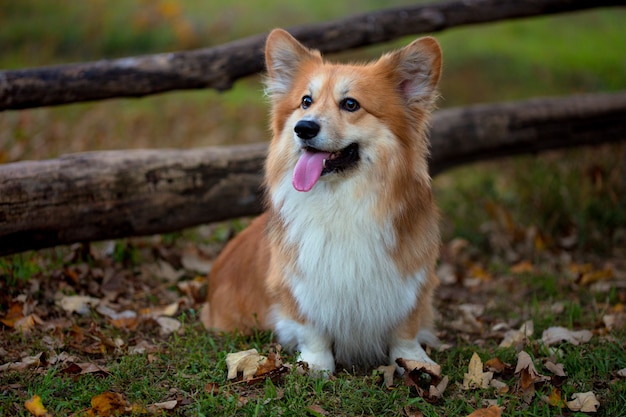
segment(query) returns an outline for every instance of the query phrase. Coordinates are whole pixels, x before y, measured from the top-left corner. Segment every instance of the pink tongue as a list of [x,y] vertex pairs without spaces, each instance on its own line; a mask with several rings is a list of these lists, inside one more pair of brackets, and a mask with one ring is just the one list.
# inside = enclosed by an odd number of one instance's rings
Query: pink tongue
[[326,152],[312,152],[305,150],[300,157],[296,165],[293,174],[292,183],[296,191],[307,192],[311,190],[320,177],[323,169],[323,163],[324,159],[329,159],[330,153]]

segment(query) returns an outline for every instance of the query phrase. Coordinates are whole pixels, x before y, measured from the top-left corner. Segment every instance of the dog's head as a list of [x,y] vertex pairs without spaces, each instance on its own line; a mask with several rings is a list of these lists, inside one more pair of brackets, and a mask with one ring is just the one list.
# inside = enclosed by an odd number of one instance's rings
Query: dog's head
[[[299,191],[310,191],[321,177],[326,181],[342,180],[372,165],[376,166],[401,163],[405,168],[427,170],[424,163],[422,168],[415,156],[425,159],[428,147],[424,135],[428,116],[436,98],[436,88],[441,72],[441,53],[438,43],[431,37],[420,38],[402,49],[385,55],[373,63],[358,65],[335,64],[324,61],[318,51],[307,49],[284,30],[276,29],[268,36],[266,44],[266,60],[267,68],[266,91],[272,102],[272,127],[274,136],[268,160],[268,177],[280,177],[291,171],[293,187]],[[369,169],[370,176],[377,169]]]

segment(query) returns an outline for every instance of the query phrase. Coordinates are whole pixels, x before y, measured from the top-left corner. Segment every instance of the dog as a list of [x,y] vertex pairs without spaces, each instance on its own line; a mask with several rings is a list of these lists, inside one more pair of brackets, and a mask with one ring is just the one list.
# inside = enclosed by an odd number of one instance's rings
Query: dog
[[427,133],[429,118],[438,95],[436,91],[443,60],[438,42],[427,36],[367,64],[336,64],[324,60],[319,51],[308,49],[283,29],[275,29],[267,36],[265,53],[267,72],[265,86],[271,105],[271,127],[273,135],[265,165],[266,212],[228,243],[214,263],[209,276],[208,293],[210,328],[248,333],[255,329],[271,329],[280,344],[297,352],[313,371],[334,373],[336,366],[359,368],[395,362],[399,358],[433,363],[420,343],[437,341],[432,331],[434,311],[432,297],[438,283],[435,269],[440,243],[438,210],[433,198],[427,162],[429,151]]

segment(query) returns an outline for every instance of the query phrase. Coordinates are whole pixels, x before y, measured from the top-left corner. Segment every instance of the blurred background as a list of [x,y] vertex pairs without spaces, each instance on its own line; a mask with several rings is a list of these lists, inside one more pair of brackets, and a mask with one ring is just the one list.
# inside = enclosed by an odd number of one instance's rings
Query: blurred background
[[[619,144],[511,158],[461,167],[436,177],[435,188],[444,216],[444,238],[462,237],[480,248],[514,261],[547,253],[574,251],[611,256],[623,256],[626,246],[626,146]],[[415,1],[368,0],[297,2],[282,0],[232,0],[227,2],[184,0],[4,0],[0,2],[0,69],[14,69],[207,47],[268,31],[275,27],[287,27],[345,17],[354,13],[420,3]],[[442,42],[445,63],[439,107],[580,93],[615,91],[626,88],[626,8],[613,8],[455,28],[434,35]],[[239,81],[232,90],[222,93],[206,90],[167,93],[139,99],[121,99],[0,113],[0,164],[29,159],[44,159],[81,151],[140,148],[187,148],[268,141],[267,110],[258,76]],[[339,60],[373,58],[383,51],[409,43],[409,38],[332,57]]]

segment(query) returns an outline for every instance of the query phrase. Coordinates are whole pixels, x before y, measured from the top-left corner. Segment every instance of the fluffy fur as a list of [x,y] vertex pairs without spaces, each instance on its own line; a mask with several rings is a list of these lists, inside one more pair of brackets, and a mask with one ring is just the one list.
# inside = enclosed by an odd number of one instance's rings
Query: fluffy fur
[[433,319],[432,296],[438,282],[434,269],[439,247],[438,214],[432,196],[427,164],[428,148],[426,130],[441,70],[441,51],[433,37],[420,38],[402,49],[382,56],[379,60],[366,64],[335,64],[323,60],[319,52],[305,48],[284,30],[273,30],[266,42],[266,90],[272,105],[271,115],[273,135],[266,164],[267,211],[230,242],[214,264],[209,279],[210,323],[215,329],[248,332],[254,327],[272,329],[281,344],[300,352],[300,358],[315,370],[333,372],[337,363],[346,366],[368,366],[394,362],[398,357],[431,362],[420,343],[430,334]]

